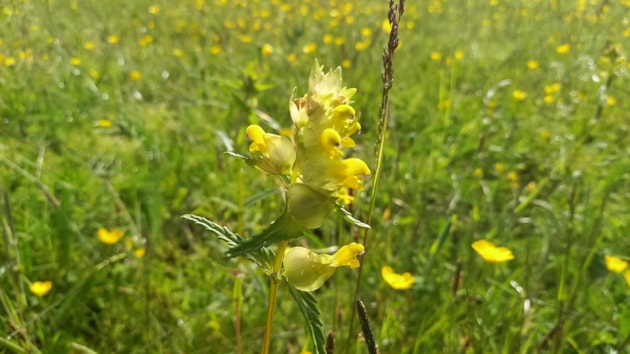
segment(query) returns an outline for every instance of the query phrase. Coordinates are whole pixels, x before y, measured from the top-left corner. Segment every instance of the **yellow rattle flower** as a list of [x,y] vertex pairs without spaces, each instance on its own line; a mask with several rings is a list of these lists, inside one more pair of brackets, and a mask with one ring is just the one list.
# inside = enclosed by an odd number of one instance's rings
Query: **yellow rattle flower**
[[333,255],[317,254],[304,247],[293,247],[288,249],[285,255],[284,262],[284,275],[292,286],[301,291],[313,291],[319,289],[334,273],[337,267],[343,266],[347,266],[351,268],[357,268],[360,264],[356,256],[361,255],[364,251],[363,245],[356,243],[352,243],[342,247]]

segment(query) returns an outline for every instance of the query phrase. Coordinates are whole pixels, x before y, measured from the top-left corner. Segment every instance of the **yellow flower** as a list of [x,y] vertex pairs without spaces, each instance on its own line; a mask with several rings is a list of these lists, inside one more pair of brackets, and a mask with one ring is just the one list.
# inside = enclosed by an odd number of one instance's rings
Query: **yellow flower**
[[215,55],[219,54],[222,50],[220,45],[214,45],[210,47],[210,53],[214,55]]
[[93,42],[89,41],[87,41],[86,43],[85,41],[84,47],[86,50],[90,50],[94,49],[95,45]]
[[304,97],[291,100],[290,105],[290,112],[294,125],[294,137],[293,141],[297,143],[297,157],[300,165],[299,178],[301,182],[315,189],[322,189],[333,195],[342,187],[362,190],[362,178],[371,174],[368,166],[362,160],[355,158],[342,159],[343,149],[352,147],[356,144],[350,137],[360,131],[361,127],[355,114],[355,110],[350,104],[356,89],[342,87],[341,68],[324,74],[317,62],[309,80],[309,91]]
[[97,235],[99,240],[103,243],[110,245],[116,244],[124,235],[124,232],[118,229],[114,229],[110,231],[104,228],[99,228],[97,231]]
[[460,60],[464,58],[464,52],[460,50],[457,50],[456,52],[455,50],[454,57],[456,60]]
[[381,25],[382,30],[387,33],[390,33],[391,31],[391,23],[390,25],[388,18],[384,19]]
[[96,125],[103,128],[108,128],[112,126],[112,124],[111,120],[107,119],[99,119],[98,121],[97,119]]
[[143,258],[146,253],[146,249],[143,247],[136,249],[133,253],[134,257],[139,258]]
[[504,171],[506,167],[504,163],[499,162],[495,164],[495,169],[497,173],[500,173]]
[[614,97],[609,96],[606,98],[606,102],[608,106],[612,106],[616,104],[617,101],[616,100]]
[[520,179],[518,173],[514,171],[510,171],[507,175],[506,177],[508,181],[514,183],[518,183]]
[[350,68],[352,65],[352,61],[349,59],[344,59],[342,62],[342,67],[346,68]]
[[606,255],[605,258],[605,262],[606,266],[609,271],[617,273],[621,273],[628,268],[628,262],[623,260],[619,257]]
[[513,93],[513,97],[516,101],[520,102],[524,101],[527,97],[527,93],[525,91],[519,90],[514,90]]
[[135,70],[130,73],[129,78],[133,81],[137,81],[141,79],[142,78],[142,74],[138,71]]
[[435,61],[439,61],[442,57],[441,53],[437,52],[432,52],[430,55],[431,60]]
[[73,66],[78,66],[82,63],[81,62],[80,58],[73,57],[70,61]]
[[250,43],[253,41],[253,37],[251,35],[247,34],[238,34],[236,37],[243,43]]
[[356,268],[360,265],[359,260],[355,258],[364,252],[364,246],[355,242],[342,247],[333,255],[317,254],[306,248],[300,247],[292,247],[287,250],[283,261],[284,267],[284,275],[287,279],[289,283],[299,290],[304,291],[313,291],[319,289],[334,273],[337,267],[346,266],[352,268]]
[[549,140],[551,136],[551,132],[548,130],[542,130],[539,134],[540,138],[544,140]]
[[45,295],[52,289],[52,285],[53,285],[51,281],[36,281],[30,284],[29,288],[30,292],[40,297],[44,296]]
[[184,55],[184,51],[178,48],[175,48],[172,53],[173,53],[174,56],[178,57],[182,57]]
[[478,167],[479,168],[477,168],[473,171],[473,175],[477,178],[483,178],[483,171],[482,169]]
[[500,263],[509,261],[514,259],[514,256],[511,250],[505,247],[498,247],[491,242],[484,240],[480,240],[473,242],[472,247],[486,262],[491,263]]
[[628,270],[624,272],[624,277],[626,281],[628,286],[630,287],[630,270]]
[[396,274],[390,266],[383,266],[381,270],[381,274],[386,283],[394,289],[397,290],[405,290],[411,288],[415,280],[413,276],[408,272],[401,274]]
[[143,47],[147,46],[149,44],[153,43],[153,37],[150,35],[144,35],[138,42],[138,44]]
[[310,43],[308,44],[303,46],[302,50],[304,54],[310,54],[316,51],[317,47],[318,46],[314,43]]
[[150,7],[149,5],[148,11],[150,14],[155,15],[159,14],[160,10],[160,6],[158,5],[151,5]]
[[570,44],[566,43],[561,45],[560,45],[556,47],[556,52],[559,54],[565,54],[569,52],[571,48]]
[[273,47],[269,44],[265,43],[261,48],[261,53],[263,56],[267,56],[273,53]]
[[107,39],[108,43],[112,44],[116,44],[119,43],[119,37],[116,35],[109,35]]
[[291,140],[286,137],[274,134],[266,133],[259,125],[249,125],[246,130],[246,135],[253,141],[250,145],[249,150],[252,155],[252,161],[255,166],[264,171],[272,174],[281,175],[287,175],[291,174],[292,167],[296,159],[296,153]]
[[356,43],[355,44],[355,50],[358,51],[362,51],[368,47],[370,43],[370,42],[366,40],[367,41],[360,41]]
[[529,60],[527,63],[527,65],[528,69],[533,70],[537,69],[539,66],[538,62],[535,60]]

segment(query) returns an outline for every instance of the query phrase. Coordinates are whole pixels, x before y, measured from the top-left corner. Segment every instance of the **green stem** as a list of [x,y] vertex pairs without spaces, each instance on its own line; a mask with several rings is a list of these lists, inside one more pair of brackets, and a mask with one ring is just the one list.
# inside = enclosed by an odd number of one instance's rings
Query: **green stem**
[[288,241],[284,240],[279,243],[272,271],[270,288],[268,302],[268,308],[261,354],[269,354],[271,339],[271,333],[273,316],[275,308],[276,301],[279,283],[279,274],[284,256],[285,251],[288,245]]

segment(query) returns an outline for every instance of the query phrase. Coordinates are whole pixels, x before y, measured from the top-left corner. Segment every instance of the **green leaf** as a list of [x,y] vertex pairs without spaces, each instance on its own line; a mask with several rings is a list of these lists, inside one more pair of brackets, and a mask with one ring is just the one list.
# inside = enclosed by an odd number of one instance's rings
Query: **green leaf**
[[[239,235],[234,233],[224,226],[219,225],[203,217],[191,214],[186,214],[181,217],[200,225],[217,236],[222,241],[226,243],[228,247],[233,248],[240,245],[246,241]],[[272,265],[276,254],[271,250],[264,247],[260,247],[253,251],[243,255],[246,258],[256,264],[267,273],[271,273]]]
[[285,213],[277,219],[268,227],[260,233],[255,235],[251,238],[246,240],[242,240],[228,250],[225,254],[229,257],[245,256],[248,254],[255,253],[259,250],[279,241],[297,238],[302,236],[305,228],[298,224],[289,214]]
[[291,294],[299,308],[306,322],[308,330],[315,348],[314,349],[314,354],[326,354],[325,345],[326,340],[321,319],[321,314],[317,306],[317,302],[314,296],[311,292],[303,292],[296,289],[287,283],[285,282],[290,291]]
[[354,225],[360,228],[368,229],[372,228],[368,224],[361,221],[357,219],[348,211],[340,205],[337,204],[337,211],[339,211],[342,215],[345,220]]

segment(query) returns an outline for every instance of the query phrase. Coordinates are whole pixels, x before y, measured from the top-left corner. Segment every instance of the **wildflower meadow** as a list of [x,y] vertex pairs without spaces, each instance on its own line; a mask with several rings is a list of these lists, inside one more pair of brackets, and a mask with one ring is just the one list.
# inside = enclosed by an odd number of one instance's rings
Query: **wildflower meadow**
[[296,354],[403,353],[630,353],[630,34],[630,0],[364,0],[261,0],[107,1],[85,0],[2,0],[0,10],[0,353],[292,353]]

